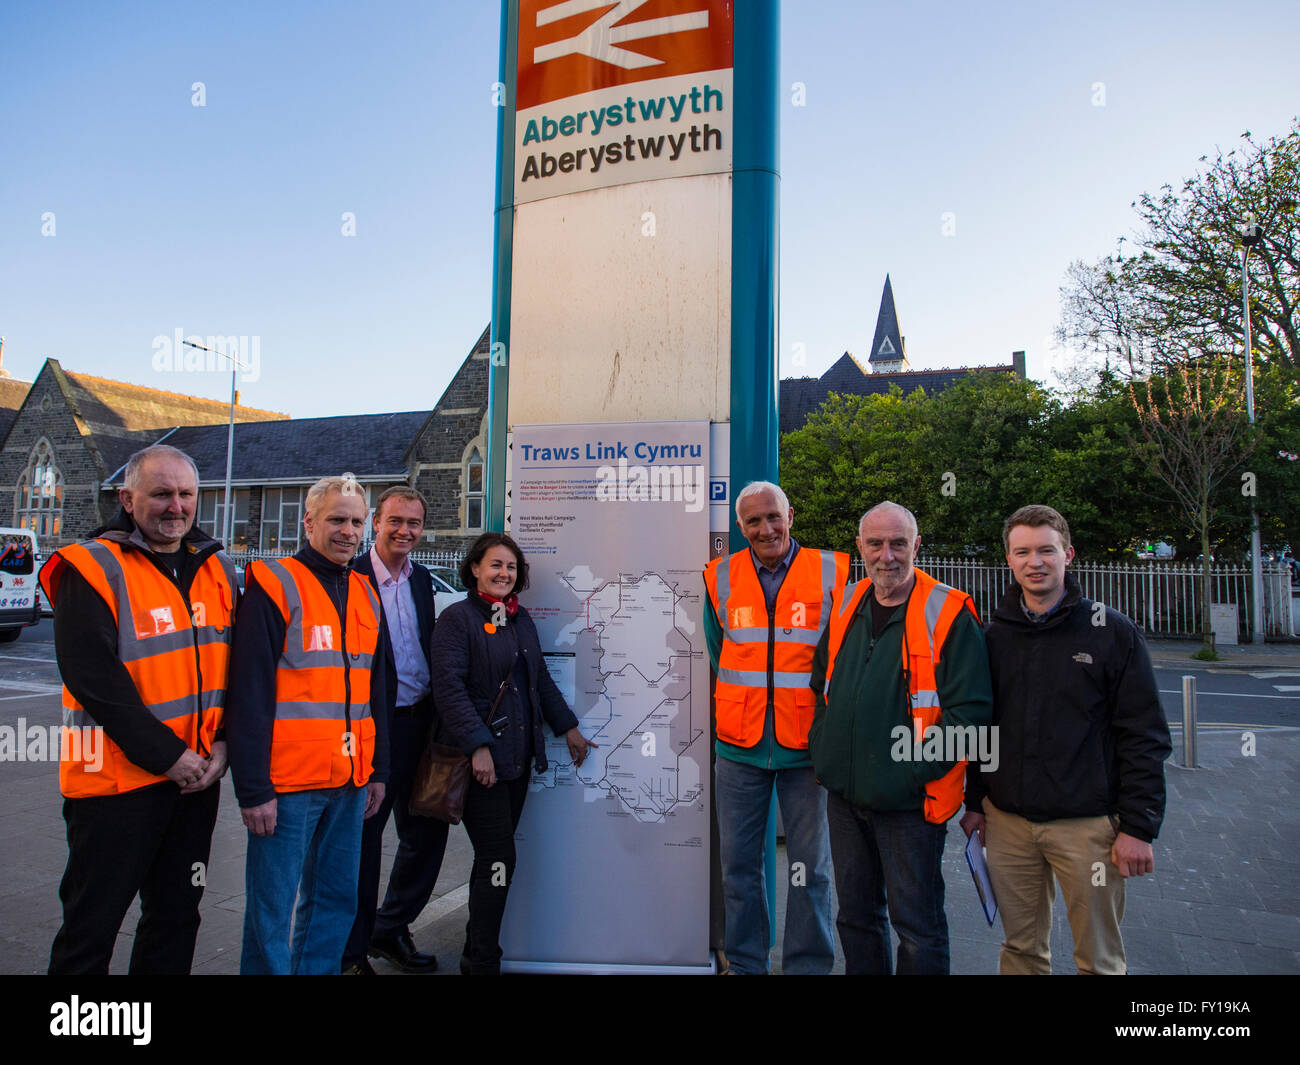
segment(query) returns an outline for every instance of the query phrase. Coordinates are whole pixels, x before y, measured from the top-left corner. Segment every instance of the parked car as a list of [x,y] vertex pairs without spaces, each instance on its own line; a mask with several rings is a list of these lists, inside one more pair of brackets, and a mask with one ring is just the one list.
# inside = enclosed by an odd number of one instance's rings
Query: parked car
[[435,595],[435,619],[448,605],[465,598],[467,593],[455,569],[443,566],[430,567]]
[[35,533],[23,528],[5,527],[0,529],[0,644],[17,640],[23,628],[38,624],[41,618],[41,600],[37,583],[37,575],[41,562]]

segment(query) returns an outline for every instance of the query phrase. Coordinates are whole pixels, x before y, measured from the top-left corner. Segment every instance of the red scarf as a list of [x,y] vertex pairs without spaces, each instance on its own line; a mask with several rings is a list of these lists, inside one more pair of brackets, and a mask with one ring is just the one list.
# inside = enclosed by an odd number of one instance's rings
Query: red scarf
[[504,603],[508,618],[514,618],[518,610],[518,596],[512,592],[503,599],[499,598],[488,593],[476,590],[480,599],[489,604]]

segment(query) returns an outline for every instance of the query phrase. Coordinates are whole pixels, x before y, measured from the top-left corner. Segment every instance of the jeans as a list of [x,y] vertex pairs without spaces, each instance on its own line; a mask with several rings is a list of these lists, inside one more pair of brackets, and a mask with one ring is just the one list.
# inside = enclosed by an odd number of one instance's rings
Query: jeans
[[949,945],[944,903],[942,860],[947,826],[926,822],[921,811],[860,811],[832,792],[827,807],[839,907],[837,922],[846,962],[846,974],[889,974],[891,970],[890,922],[900,938],[896,970],[900,974],[947,974],[949,970]]
[[462,820],[474,850],[469,889],[469,917],[463,954],[468,960],[471,975],[499,974],[502,953],[499,938],[509,889],[516,863],[514,836],[526,798],[530,774],[508,781],[498,780],[490,789],[470,778]]
[[203,791],[183,796],[174,783],[166,782],[115,795],[64,800],[63,808],[69,847],[68,863],[59,890],[64,920],[51,949],[49,975],[107,974],[120,927],[137,893],[141,900],[141,916],[136,929],[129,967],[130,974],[181,975],[190,973],[200,920],[199,903],[203,893],[203,877],[195,877],[195,863],[206,866],[219,803],[219,781]]
[[812,767],[768,771],[718,756],[715,766],[715,792],[726,921],[725,950],[732,971],[738,974],[763,974],[768,971],[771,930],[763,855],[772,790],[776,790],[785,832],[789,870],[780,873],[790,878],[783,943],[783,972],[789,974],[827,974],[834,962],[831,920],[831,874],[825,791],[817,782]]
[[[277,794],[277,826],[269,837],[248,833],[245,914],[240,974],[337,974],[356,911],[360,848],[366,790],[350,783],[341,787]],[[293,917],[292,945],[290,941],[290,913]]]

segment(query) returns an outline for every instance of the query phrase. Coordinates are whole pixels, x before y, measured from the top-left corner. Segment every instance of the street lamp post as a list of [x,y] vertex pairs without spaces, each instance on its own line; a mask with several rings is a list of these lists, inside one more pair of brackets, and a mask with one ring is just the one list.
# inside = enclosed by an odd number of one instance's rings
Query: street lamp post
[[236,357],[187,339],[182,344],[200,350],[209,352],[230,360],[231,364],[231,394],[227,445],[223,516],[221,541],[224,548],[229,549],[233,528],[232,485],[233,438],[236,401],[236,370],[246,368]]
[[[1241,267],[1243,298],[1244,346],[1246,375],[1246,396],[1248,423],[1253,427],[1255,423],[1253,376],[1252,332],[1247,263],[1250,249],[1262,240],[1262,227],[1257,223],[1254,214],[1248,214],[1246,222],[1238,228],[1242,246]],[[1264,617],[1261,538],[1255,498],[1252,494],[1250,502],[1251,526],[1251,572],[1253,607],[1252,614],[1252,643],[1259,644],[1264,643]]]

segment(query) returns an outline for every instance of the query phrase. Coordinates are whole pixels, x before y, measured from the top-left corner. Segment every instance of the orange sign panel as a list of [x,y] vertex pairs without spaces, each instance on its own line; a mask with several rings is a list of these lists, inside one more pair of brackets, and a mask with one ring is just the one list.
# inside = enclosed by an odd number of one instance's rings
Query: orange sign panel
[[732,68],[733,57],[733,0],[520,0],[516,107],[518,111],[595,90],[680,75]]

